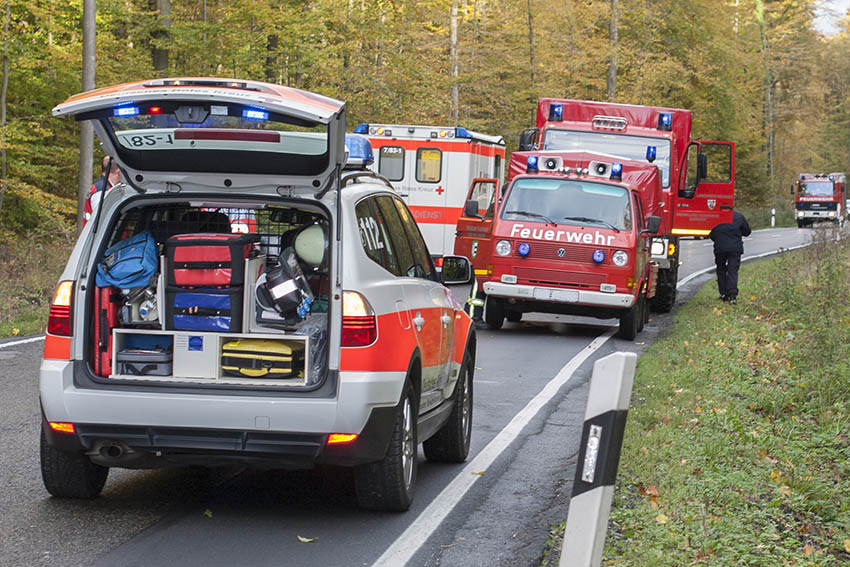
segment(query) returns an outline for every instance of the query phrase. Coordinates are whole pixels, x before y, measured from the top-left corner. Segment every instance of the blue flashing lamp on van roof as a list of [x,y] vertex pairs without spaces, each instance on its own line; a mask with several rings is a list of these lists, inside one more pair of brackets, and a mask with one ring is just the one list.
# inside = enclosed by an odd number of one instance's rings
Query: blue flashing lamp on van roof
[[557,103],[552,103],[549,108],[549,121],[563,121],[563,104]]
[[665,131],[672,131],[672,113],[667,112],[663,112],[659,113],[658,120],[658,130]]
[[374,162],[374,156],[371,144],[366,137],[358,134],[346,134],[345,139],[345,145],[348,152],[348,157],[346,163],[346,168],[364,168]]
[[651,145],[647,146],[646,153],[646,160],[651,163],[655,161],[657,156],[657,147]]
[[369,123],[362,123],[355,127],[353,131],[356,134],[368,134]]
[[527,161],[527,173],[538,173],[538,162],[539,158],[535,155],[531,155],[533,156],[528,156]]
[[610,179],[618,181],[622,179],[622,174],[623,168],[622,163],[616,162],[612,164],[610,170]]
[[473,137],[472,136],[469,131],[465,128],[461,127],[456,127],[455,130],[455,138],[467,138],[471,139]]

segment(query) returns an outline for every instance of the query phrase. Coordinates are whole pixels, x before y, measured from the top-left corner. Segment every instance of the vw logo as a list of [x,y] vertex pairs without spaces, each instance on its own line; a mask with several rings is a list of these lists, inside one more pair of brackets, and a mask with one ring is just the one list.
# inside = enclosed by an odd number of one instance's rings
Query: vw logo
[[566,252],[567,251],[563,248],[559,248],[557,251],[557,255],[562,258],[565,256]]

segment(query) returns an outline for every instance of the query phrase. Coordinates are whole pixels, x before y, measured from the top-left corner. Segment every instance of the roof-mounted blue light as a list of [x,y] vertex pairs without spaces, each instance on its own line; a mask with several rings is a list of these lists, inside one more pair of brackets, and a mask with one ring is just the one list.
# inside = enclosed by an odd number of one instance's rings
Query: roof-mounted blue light
[[551,103],[549,109],[549,121],[563,121],[563,104],[557,103]]
[[345,134],[345,145],[348,152],[348,156],[345,167],[347,169],[362,169],[374,162],[374,156],[371,144],[367,138],[359,134]]
[[646,160],[650,163],[655,162],[657,155],[657,146],[647,146],[646,153]]
[[610,170],[610,179],[618,181],[622,179],[622,174],[623,168],[622,163],[616,162],[612,164]]
[[136,106],[121,106],[114,108],[114,116],[123,117],[134,116],[139,114],[139,108]]
[[357,134],[368,134],[369,123],[362,123],[355,127],[353,131],[353,132]]
[[262,110],[246,108],[244,109],[242,114],[244,118],[252,120],[268,120],[269,114],[268,112]]
[[527,157],[527,173],[538,173],[538,162],[539,158],[535,154]]
[[462,127],[456,127],[455,130],[455,138],[467,138],[471,140],[472,136],[468,130]]
[[658,122],[658,130],[667,131],[672,131],[672,113],[667,112],[663,112],[659,113]]
[[530,246],[527,242],[523,242],[518,245],[517,250],[518,254],[523,257],[527,256],[530,252]]
[[593,252],[592,259],[594,259],[592,260],[598,264],[603,262],[605,258],[605,253],[602,249],[598,249]]

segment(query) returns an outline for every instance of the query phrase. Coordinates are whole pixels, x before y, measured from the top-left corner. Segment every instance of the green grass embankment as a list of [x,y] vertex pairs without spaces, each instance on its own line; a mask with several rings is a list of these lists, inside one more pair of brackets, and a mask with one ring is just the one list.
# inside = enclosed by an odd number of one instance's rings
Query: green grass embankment
[[815,246],[742,268],[738,306],[720,303],[713,280],[675,314],[673,328],[639,358],[603,564],[609,566],[653,567],[699,565],[723,567],[758,566],[850,566],[850,243],[830,241],[831,230],[819,230]]

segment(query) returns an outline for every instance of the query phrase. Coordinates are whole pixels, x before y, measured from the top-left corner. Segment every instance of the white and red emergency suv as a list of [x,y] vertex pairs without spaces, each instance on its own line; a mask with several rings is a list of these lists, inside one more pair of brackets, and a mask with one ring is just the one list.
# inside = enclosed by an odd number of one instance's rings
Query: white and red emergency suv
[[459,127],[447,127],[420,125],[381,124],[362,123],[353,131],[367,136],[377,156],[376,163],[371,167],[391,182],[398,195],[407,203],[417,222],[432,255],[439,256],[453,253],[456,225],[462,212],[469,187],[476,178],[503,178],[505,159],[505,143],[503,137],[482,134]]

